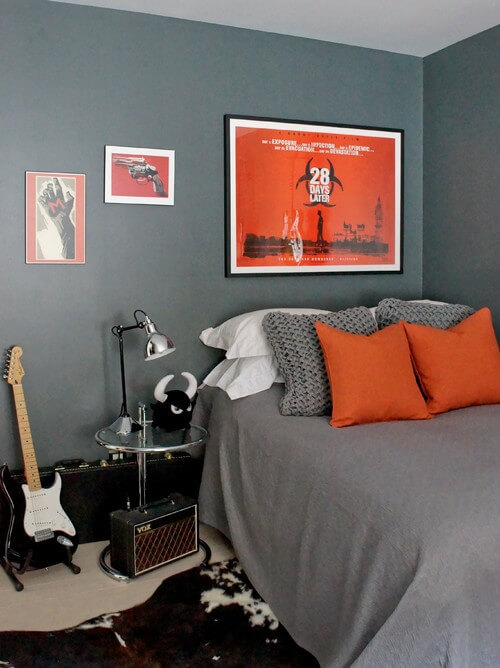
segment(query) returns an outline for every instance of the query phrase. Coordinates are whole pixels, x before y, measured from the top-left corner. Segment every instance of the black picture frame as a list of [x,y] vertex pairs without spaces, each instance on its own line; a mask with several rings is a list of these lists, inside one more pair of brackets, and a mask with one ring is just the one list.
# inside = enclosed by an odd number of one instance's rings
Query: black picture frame
[[226,114],[224,118],[225,164],[225,277],[342,274],[403,274],[403,242],[404,130],[400,129]]

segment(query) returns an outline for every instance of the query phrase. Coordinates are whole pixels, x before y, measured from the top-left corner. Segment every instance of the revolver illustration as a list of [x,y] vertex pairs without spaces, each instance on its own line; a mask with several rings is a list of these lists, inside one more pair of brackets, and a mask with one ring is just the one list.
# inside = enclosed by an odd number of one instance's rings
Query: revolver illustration
[[129,158],[114,157],[113,159],[113,163],[118,166],[122,166],[127,168],[130,176],[140,184],[146,184],[152,181],[154,192],[161,196],[165,195],[163,183],[158,174],[157,170],[154,166],[147,163],[145,157]]

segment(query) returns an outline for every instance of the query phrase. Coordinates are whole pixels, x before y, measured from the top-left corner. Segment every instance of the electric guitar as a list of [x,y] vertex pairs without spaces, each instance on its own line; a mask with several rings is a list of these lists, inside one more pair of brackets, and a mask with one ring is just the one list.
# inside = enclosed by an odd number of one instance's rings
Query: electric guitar
[[18,346],[14,346],[8,353],[4,377],[12,387],[20,436],[26,484],[20,484],[13,479],[6,465],[0,466],[0,500],[5,501],[2,505],[5,510],[0,516],[0,557],[3,567],[8,571],[22,573],[28,568],[42,568],[63,562],[75,573],[80,572],[79,568],[72,563],[71,558],[78,545],[78,537],[75,527],[61,506],[60,495],[62,482],[60,475],[56,471],[53,485],[47,488],[42,487],[31,434],[23,388],[21,382],[25,373],[20,361],[23,350]]

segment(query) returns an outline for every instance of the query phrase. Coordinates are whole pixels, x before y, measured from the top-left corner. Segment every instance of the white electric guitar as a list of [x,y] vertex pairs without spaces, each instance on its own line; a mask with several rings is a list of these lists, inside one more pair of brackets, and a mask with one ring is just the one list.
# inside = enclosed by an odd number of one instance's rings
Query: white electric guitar
[[26,484],[20,484],[13,479],[6,465],[0,467],[0,500],[7,511],[0,514],[0,547],[3,551],[4,568],[6,564],[17,572],[22,572],[27,568],[41,568],[62,562],[69,566],[74,572],[79,572],[79,568],[71,563],[71,557],[79,544],[76,529],[61,505],[60,496],[62,483],[60,475],[57,471],[52,486],[46,488],[42,486],[36,459],[21,380],[25,374],[20,360],[23,350],[18,346],[14,346],[9,352],[4,376],[12,387],[20,436]]

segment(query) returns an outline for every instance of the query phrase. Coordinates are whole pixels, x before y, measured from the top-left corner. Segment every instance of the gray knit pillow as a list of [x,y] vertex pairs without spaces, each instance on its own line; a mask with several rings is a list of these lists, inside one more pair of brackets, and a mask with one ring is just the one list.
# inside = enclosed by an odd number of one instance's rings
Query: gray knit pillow
[[330,388],[320,343],[315,328],[315,322],[319,321],[341,330],[353,333],[368,335],[374,333],[377,329],[375,321],[369,309],[364,307],[357,307],[342,311],[313,315],[292,314],[276,311],[268,313],[263,319],[262,324],[277,359],[278,365],[285,382],[285,391],[280,403],[280,412],[284,415],[307,416],[330,414],[332,409]]
[[458,304],[441,304],[405,301],[393,298],[388,298],[379,302],[375,312],[375,316],[380,330],[392,324],[404,321],[414,324],[418,324],[430,326],[444,330],[457,324],[474,313],[475,311],[472,307]]

